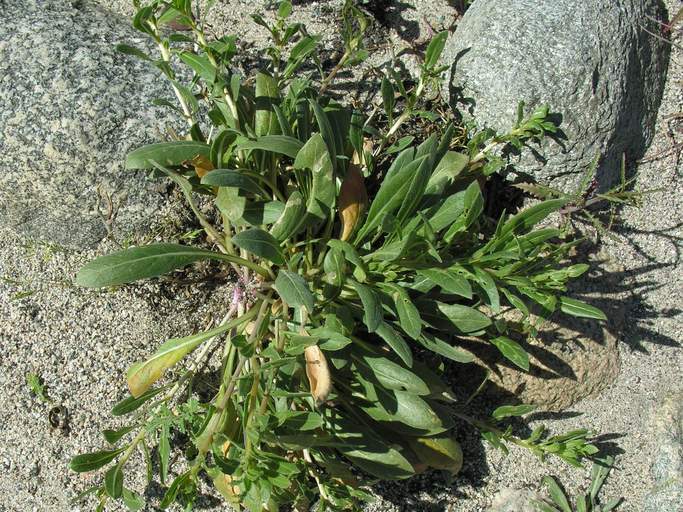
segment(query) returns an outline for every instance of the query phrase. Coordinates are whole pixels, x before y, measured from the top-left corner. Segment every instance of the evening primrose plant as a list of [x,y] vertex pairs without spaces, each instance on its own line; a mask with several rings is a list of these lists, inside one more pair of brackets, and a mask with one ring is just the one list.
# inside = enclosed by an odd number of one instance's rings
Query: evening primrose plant
[[[364,14],[349,1],[344,11],[345,53],[331,72],[324,71],[317,51],[319,38],[289,20],[292,4],[281,1],[273,23],[257,16],[273,37],[266,65],[245,77],[236,71],[236,38],[207,34],[204,22],[206,12],[188,0],[136,2],[135,28],[151,37],[159,52],[155,57],[127,45],[119,48],[154,65],[169,80],[176,102],[157,100],[156,104],[175,109],[187,127],[182,136],[136,149],[126,157],[126,169],[145,170],[175,183],[196,218],[202,234],[176,243],[158,243],[133,247],[92,260],[78,272],[76,283],[87,288],[114,287],[163,275],[207,259],[235,276],[231,303],[216,313],[212,329],[163,342],[147,359],[131,366],[126,376],[130,395],[113,407],[112,415],[128,419],[124,428],[103,431],[108,448],[72,458],[71,469],[85,473],[105,467],[103,482],[85,492],[95,495],[100,511],[112,500],[121,500],[133,511],[145,506],[140,494],[130,488],[124,473],[138,451],[147,462],[150,482],[156,467],[165,492],[159,507],[178,503],[191,510],[200,484],[208,479],[231,506],[252,511],[299,510],[355,510],[370,497],[366,485],[378,480],[404,479],[431,468],[457,473],[462,468],[462,454],[453,426],[462,419],[479,428],[486,440],[504,449],[511,442],[542,456],[555,455],[574,465],[597,451],[583,430],[552,437],[538,428],[527,439],[515,436],[505,420],[531,412],[531,406],[501,406],[489,417],[469,417],[443,377],[448,364],[470,364],[475,356],[459,347],[462,340],[475,337],[498,348],[501,358],[528,372],[524,321],[505,320],[514,309],[524,318],[558,310],[576,316],[605,319],[600,310],[566,295],[566,282],[586,272],[587,266],[566,263],[574,243],[564,242],[560,229],[535,226],[565,205],[565,199],[546,200],[510,216],[486,218],[483,185],[499,165],[492,153],[506,143],[520,144],[554,130],[543,109],[521,119],[505,137],[482,131],[463,144],[456,141],[457,126],[442,124],[427,138],[418,133],[406,137],[412,116],[421,113],[425,93],[438,87],[439,59],[447,34],[437,34],[425,52],[420,78],[410,83],[389,72],[382,84],[382,112],[367,116],[327,96],[339,68],[363,61]],[[220,356],[220,371],[210,398],[191,392],[193,381],[212,354]],[[182,462],[173,463],[174,436],[189,438]]]

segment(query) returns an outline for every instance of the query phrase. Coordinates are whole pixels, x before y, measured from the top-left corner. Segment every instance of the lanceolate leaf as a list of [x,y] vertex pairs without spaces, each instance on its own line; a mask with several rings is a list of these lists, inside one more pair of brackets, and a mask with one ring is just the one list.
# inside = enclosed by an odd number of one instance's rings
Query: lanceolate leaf
[[463,349],[453,346],[433,335],[427,333],[423,333],[418,340],[424,347],[431,351],[454,361],[462,363],[470,363],[475,359],[473,354]]
[[560,297],[560,308],[562,312],[569,314],[573,316],[603,320],[607,320],[606,314],[599,309],[579,300],[574,299],[567,297]]
[[369,286],[361,284],[353,280],[349,280],[350,283],[356,291],[362,303],[364,312],[363,315],[363,321],[367,327],[369,332],[374,332],[380,325],[382,323],[383,315],[382,307],[380,299],[375,291]]
[[450,304],[438,303],[438,308],[458,329],[464,333],[469,333],[479,331],[486,328],[492,323],[489,317],[474,308],[457,304]]
[[164,388],[157,388],[155,389],[150,389],[138,397],[134,397],[130,396],[120,401],[112,408],[111,413],[114,416],[122,416],[133,412],[142,406],[146,402],[161,392]]
[[411,338],[416,339],[420,334],[422,327],[422,321],[418,310],[412,302],[409,295],[401,286],[391,284],[390,288],[391,296],[395,305],[399,319],[399,323],[401,327]]
[[265,135],[253,141],[242,142],[235,147],[239,150],[262,150],[295,158],[303,145],[299,140],[292,137],[288,137],[283,135]]
[[403,361],[408,367],[411,367],[413,363],[413,358],[412,353],[408,345],[402,337],[386,322],[381,322],[381,324],[377,327],[376,332],[394,351]]
[[472,289],[470,284],[465,277],[459,274],[454,270],[450,269],[436,268],[419,270],[418,274],[424,276],[447,292],[456,294],[466,298],[472,298]]
[[278,265],[283,265],[285,262],[284,255],[278,241],[272,235],[265,231],[258,228],[251,228],[238,233],[232,237],[232,242],[237,246],[255,255],[266,259]]
[[448,31],[442,31],[432,38],[426,50],[424,63],[425,67],[430,68],[434,67],[438,61],[444,48],[448,35]]
[[313,313],[314,303],[314,298],[310,291],[304,278],[298,274],[282,269],[279,272],[274,284],[274,287],[282,299],[291,306],[305,306],[309,313]]
[[525,350],[515,341],[507,337],[501,336],[490,340],[500,351],[505,357],[519,367],[526,371],[529,371],[529,357]]
[[199,260],[210,259],[225,259],[225,255],[194,247],[175,244],[155,244],[128,249],[97,258],[84,266],[79,272],[76,278],[76,284],[87,287],[101,287],[118,285],[165,274]]
[[511,406],[501,406],[497,408],[493,411],[492,416],[494,419],[499,420],[507,417],[516,416],[522,416],[531,412],[535,410],[537,406],[531,405],[521,404],[523,405]]
[[421,435],[433,435],[443,432],[452,426],[452,420],[432,403],[414,394],[397,390],[387,390],[357,376],[367,398],[370,403],[366,405],[360,405],[363,411],[376,421],[389,423],[398,432]]
[[425,381],[409,370],[394,362],[384,357],[369,355],[362,355],[359,360],[362,364],[366,366],[373,372],[375,377],[385,388],[393,390],[400,390],[419,395],[429,395],[431,391]]
[[420,167],[427,157],[426,155],[413,161],[390,176],[387,175],[370,206],[366,220],[361,229],[356,237],[357,242],[362,241],[366,235],[379,226],[387,215],[395,212],[403,202],[413,181],[409,179]]
[[116,450],[101,451],[83,454],[73,457],[70,463],[70,469],[76,472],[86,472],[93,471],[102,467],[109,463],[126,448],[121,448]]
[[409,461],[396,449],[384,442],[380,437],[358,422],[345,419],[339,418],[335,419],[337,429],[335,435],[339,442],[337,448],[342,454],[368,473],[382,479],[397,479],[408,478],[414,474],[413,468]]
[[108,470],[105,476],[105,488],[107,493],[111,498],[116,499],[120,498],[123,492],[123,471],[121,466],[118,464]]
[[336,193],[332,163],[325,142],[320,134],[314,134],[306,143],[297,156],[294,163],[294,169],[309,170],[312,176],[310,193],[307,199],[307,210],[310,216],[316,221],[322,221],[329,217],[335,201]]
[[297,233],[303,224],[306,207],[303,197],[299,191],[295,190],[288,198],[281,216],[276,221],[271,228],[270,232],[277,240],[282,241]]
[[232,187],[241,189],[254,194],[262,194],[263,190],[255,180],[248,176],[234,169],[215,169],[206,174],[201,180],[202,184],[223,187]]
[[255,307],[251,311],[239,318],[207,331],[182,338],[171,339],[161,345],[151,358],[143,362],[134,364],[129,370],[127,376],[128,384],[131,394],[135,397],[140,397],[163,375],[164,371],[174,365],[203,342],[215,336],[222,334],[255,314]]
[[273,103],[279,98],[279,89],[277,79],[263,73],[257,73],[256,78],[255,93],[256,97],[255,104],[256,108],[254,129],[257,136],[275,135],[279,134],[279,123],[273,109]]
[[211,63],[207,57],[202,56],[189,52],[182,52],[179,56],[182,61],[189,66],[203,79],[209,84],[213,82],[216,76],[216,67]]
[[176,141],[174,142],[168,142],[152,144],[141,147],[129,153],[126,158],[125,167],[128,169],[148,169],[154,167],[151,162],[155,162],[163,166],[172,167],[191,162],[196,156],[210,157],[210,146],[204,143],[192,141]]

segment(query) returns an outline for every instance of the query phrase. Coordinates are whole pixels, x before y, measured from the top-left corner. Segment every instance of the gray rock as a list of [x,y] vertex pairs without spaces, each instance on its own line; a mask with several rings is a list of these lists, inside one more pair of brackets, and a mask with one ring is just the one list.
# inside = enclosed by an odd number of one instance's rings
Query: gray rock
[[[143,174],[123,171],[124,154],[143,143],[160,139],[159,133],[170,121],[158,108],[150,106],[150,99],[158,97],[172,98],[172,94],[156,72],[131,57],[116,52],[115,43],[126,42],[142,46],[145,39],[131,28],[129,21],[77,2],[57,0],[47,2],[10,0],[3,9],[4,22],[0,26],[0,222],[29,238],[73,248],[91,247],[107,235],[107,230],[98,209],[101,200],[98,188],[112,196],[117,213],[114,224],[117,232],[127,235],[145,226],[162,199]],[[107,215],[106,200],[101,209]]]
[[495,497],[491,506],[487,512],[537,512],[538,510],[535,504],[543,498],[536,492],[526,489],[504,488]]
[[514,156],[511,161],[519,171],[568,190],[574,190],[581,180],[582,174],[599,153],[601,157],[597,177],[602,189],[618,180],[622,154],[632,161],[641,157],[651,140],[668,66],[668,45],[649,33],[659,34],[662,30],[655,20],[662,18],[661,0],[511,0],[504,2],[493,0],[476,0],[464,16],[444,53],[448,63],[453,63],[450,90],[452,102],[476,102],[471,111],[479,126],[489,126],[504,133],[513,126],[518,101],[526,101],[528,114],[538,105],[549,104],[551,111],[562,114],[561,127],[567,138],[559,144],[549,140],[537,151],[544,157],[532,155],[528,150],[521,160]]
[[657,439],[658,450],[651,468],[651,473],[656,485],[644,499],[644,512],[654,512],[683,510],[683,391],[669,395],[658,408],[654,418],[654,434]]

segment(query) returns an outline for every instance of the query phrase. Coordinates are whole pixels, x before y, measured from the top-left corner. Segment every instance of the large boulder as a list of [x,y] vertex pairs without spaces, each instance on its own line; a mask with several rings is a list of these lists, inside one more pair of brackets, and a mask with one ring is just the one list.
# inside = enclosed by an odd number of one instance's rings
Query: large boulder
[[446,63],[453,65],[450,86],[451,101],[468,105],[478,125],[491,127],[501,132],[507,132],[514,123],[518,101],[525,100],[528,112],[545,103],[562,116],[561,127],[567,139],[556,142],[547,140],[534,156],[529,150],[521,159],[512,157],[517,170],[571,191],[581,182],[582,175],[598,154],[601,158],[596,178],[603,189],[617,181],[623,153],[631,161],[640,158],[651,140],[668,64],[668,45],[661,38],[662,27],[656,22],[664,17],[660,0],[533,0],[476,0],[466,13],[445,50]]
[[[59,0],[48,2],[11,0],[3,5],[3,21],[0,25],[0,194],[0,225],[8,225],[28,238],[72,248],[91,247],[104,237],[113,224],[123,236],[145,226],[160,204],[161,197],[143,175],[124,171],[123,164],[126,151],[159,138],[159,133],[170,120],[156,107],[150,106],[150,99],[173,96],[162,79],[150,68],[115,50],[115,43],[132,42],[141,46],[145,39],[133,30],[129,21],[79,2]],[[110,215],[109,198],[112,202],[116,215]]]

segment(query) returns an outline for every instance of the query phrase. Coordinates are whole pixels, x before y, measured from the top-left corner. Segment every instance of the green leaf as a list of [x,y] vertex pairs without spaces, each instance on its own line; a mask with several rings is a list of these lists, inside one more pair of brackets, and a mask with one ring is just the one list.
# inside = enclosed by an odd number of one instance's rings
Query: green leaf
[[503,355],[506,358],[525,371],[529,371],[529,358],[527,352],[515,341],[507,337],[501,336],[490,340],[500,351]]
[[563,296],[559,298],[561,311],[572,316],[596,319],[606,321],[607,319],[606,315],[601,310],[582,301]]
[[163,425],[159,433],[159,440],[157,448],[160,464],[160,478],[162,485],[166,482],[168,475],[170,456],[170,450],[169,429],[168,425]]
[[555,479],[549,476],[545,476],[542,481],[547,488],[555,504],[559,506],[562,512],[573,512],[571,507],[566,496],[558,484]]
[[103,431],[103,435],[106,441],[110,444],[115,444],[124,436],[128,433],[132,431],[136,426],[133,425],[114,430],[107,429]]
[[470,299],[472,298],[472,289],[470,284],[467,279],[452,269],[433,268],[431,269],[422,269],[417,271],[418,274],[428,278],[432,282],[439,286],[444,291],[455,294]]
[[106,471],[105,478],[105,488],[107,493],[111,498],[116,499],[120,498],[123,492],[123,474],[122,467],[118,464]]
[[185,485],[190,481],[191,477],[191,473],[188,469],[188,471],[182,474],[175,478],[168,489],[163,497],[159,506],[163,511],[167,508],[175,501],[178,494]]
[[124,503],[130,512],[136,512],[144,507],[145,503],[144,499],[140,495],[133,491],[128,489],[123,488],[122,499]]
[[281,215],[271,228],[270,233],[279,241],[283,241],[291,237],[297,233],[303,225],[304,221],[306,206],[302,195],[298,190],[294,190],[290,195],[285,205],[284,210]]
[[376,421],[389,423],[392,429],[398,432],[410,435],[434,435],[445,431],[453,425],[452,419],[434,404],[414,394],[398,390],[387,390],[363,378],[360,374],[356,374],[356,380],[362,387],[363,393],[367,401],[359,404],[361,409],[369,416]]
[[336,145],[336,138],[331,124],[327,114],[323,108],[313,99],[310,99],[309,102],[312,108],[322,138],[328,151],[333,167],[336,167],[337,155],[343,152],[342,148],[338,148]]
[[248,176],[234,169],[215,169],[206,174],[201,180],[201,183],[205,185],[237,188],[258,195],[263,194],[263,190],[255,180]]
[[497,408],[493,411],[492,416],[494,419],[499,420],[507,417],[522,416],[531,412],[535,410],[536,406],[532,405],[520,404],[522,405],[510,406],[512,405],[501,406]]
[[[356,237],[356,241],[359,243],[364,239],[366,235],[381,225],[387,215],[392,214],[403,202],[405,197],[413,182],[411,178],[420,168],[428,156],[423,156],[405,165],[404,167],[390,175],[388,170],[386,178],[383,181],[370,207],[364,224]],[[397,160],[402,157],[400,155]]]
[[116,450],[99,451],[95,452],[78,455],[72,458],[69,465],[71,470],[78,473],[94,471],[104,466],[116,458],[119,454],[123,452],[125,448],[121,448]]
[[142,51],[135,47],[125,44],[116,44],[116,50],[121,53],[134,56],[142,60],[147,61],[153,60],[146,54]]
[[487,295],[483,299],[488,298],[488,304],[495,314],[500,312],[500,299],[497,287],[495,281],[488,272],[478,267],[474,267],[474,273],[478,283]]
[[311,188],[307,198],[307,212],[316,222],[322,222],[328,218],[335,203],[336,193],[332,161],[325,142],[320,134],[314,134],[306,143],[296,157],[294,164],[294,169],[305,170],[310,170],[312,175]]
[[433,68],[437,64],[445,45],[448,35],[448,31],[442,31],[433,37],[428,46],[425,55],[424,66],[427,68]]
[[298,139],[282,135],[264,135],[255,140],[242,142],[236,145],[236,150],[262,150],[295,158],[304,145]]
[[344,418],[335,418],[335,437],[340,441],[337,448],[341,453],[364,471],[378,478],[387,480],[409,478],[415,473],[409,461],[396,449],[385,443],[383,439],[361,423]]
[[349,283],[352,285],[359,297],[363,306],[363,321],[367,327],[369,332],[375,332],[382,323],[383,319],[383,312],[380,299],[376,291],[369,286],[361,284],[354,280],[349,279]]
[[216,68],[207,57],[198,55],[191,52],[184,51],[179,54],[180,59],[194,71],[198,75],[209,84],[213,83],[216,77]]
[[392,85],[390,80],[386,76],[382,79],[381,86],[381,90],[383,101],[384,109],[390,123],[393,118],[393,111],[395,103],[395,92]]
[[288,429],[300,431],[307,431],[314,430],[322,426],[323,422],[323,418],[317,413],[305,411],[280,411],[275,413],[275,417],[278,421],[279,426]]
[[505,288],[501,288],[501,290],[512,306],[521,312],[525,317],[529,316],[529,311],[525,304],[521,299]]
[[402,225],[410,216],[414,214],[423,197],[429,178],[433,169],[431,165],[431,160],[428,156],[422,160],[418,168],[410,175],[406,177],[407,187],[403,199],[396,217],[397,222]]
[[111,413],[114,416],[122,416],[134,411],[141,407],[146,402],[161,392],[165,388],[155,388],[147,391],[137,398],[132,396],[127,397],[119,402],[112,408]]
[[210,146],[202,142],[190,141],[176,141],[174,142],[168,142],[152,144],[141,147],[129,153],[126,158],[125,165],[125,169],[148,169],[153,167],[152,161],[164,166],[171,167],[179,166],[192,161],[196,156],[210,157]]
[[411,300],[409,295],[401,286],[392,284],[388,286],[391,292],[391,296],[395,304],[399,320],[399,324],[406,334],[415,339],[419,338],[422,328],[422,320],[418,310]]
[[220,187],[215,201],[216,206],[222,214],[229,220],[238,224],[244,217],[248,202],[246,198],[239,189],[231,187]]
[[279,92],[278,81],[274,78],[263,73],[257,73],[255,81],[255,102],[256,108],[254,129],[257,136],[271,136],[279,134],[279,123],[273,109],[273,104],[279,99]]
[[[129,370],[127,374],[128,385],[132,395],[136,397],[141,397],[146,393],[150,386],[160,378],[166,370],[174,365],[198,346],[205,341],[221,334],[246,321],[246,316],[242,316],[212,329],[185,337],[171,339],[162,344],[148,360],[134,364]],[[256,311],[245,314],[254,317]]]
[[551,213],[558,210],[568,202],[567,198],[555,199],[542,202],[523,210],[506,221],[502,228],[498,237],[491,242],[495,243],[494,248],[511,240],[515,234],[520,234],[525,233],[535,225],[546,217]]
[[208,259],[225,259],[222,254],[194,247],[175,244],[154,244],[124,250],[100,257],[86,264],[78,273],[76,277],[76,284],[85,287],[102,287],[118,285],[161,275],[186,266],[196,261]]
[[362,282],[366,281],[368,271],[367,266],[353,246],[347,242],[341,240],[333,239],[328,241],[327,245],[332,248],[335,248],[342,251],[347,261],[351,263],[355,267],[353,274],[356,279]]
[[384,357],[369,355],[362,355],[359,360],[368,368],[372,371],[376,379],[387,389],[404,391],[418,395],[429,395],[431,392],[428,385],[417,375],[396,363]]
[[412,353],[408,345],[402,337],[387,323],[382,321],[376,330],[377,333],[394,351],[408,367],[412,367],[413,361]]
[[451,345],[435,336],[424,332],[418,340],[421,345],[435,353],[452,360],[461,363],[470,363],[475,359],[473,354],[463,349]]
[[425,192],[426,196],[441,196],[446,187],[465,169],[470,160],[469,156],[465,154],[448,151],[437,165],[428,182]]
[[295,72],[306,58],[309,55],[315,50],[320,39],[320,36],[306,36],[301,39],[292,49],[283,72],[283,78],[289,78]]
[[279,201],[269,201],[265,202],[257,201],[249,201],[245,206],[242,216],[243,220],[252,226],[256,226],[276,223],[284,211],[285,205]]
[[314,298],[308,287],[306,280],[298,274],[282,269],[281,268],[274,283],[274,287],[280,296],[288,305],[298,307],[304,306],[310,314],[313,312],[314,304]]
[[251,228],[238,233],[232,237],[232,242],[238,247],[258,256],[268,260],[278,265],[284,265],[285,261],[284,255],[277,240],[269,233],[263,230],[256,228]]
[[486,328],[492,324],[491,319],[479,311],[470,307],[457,304],[447,304],[438,302],[437,306],[440,312],[444,314],[461,332],[466,333],[476,332]]

